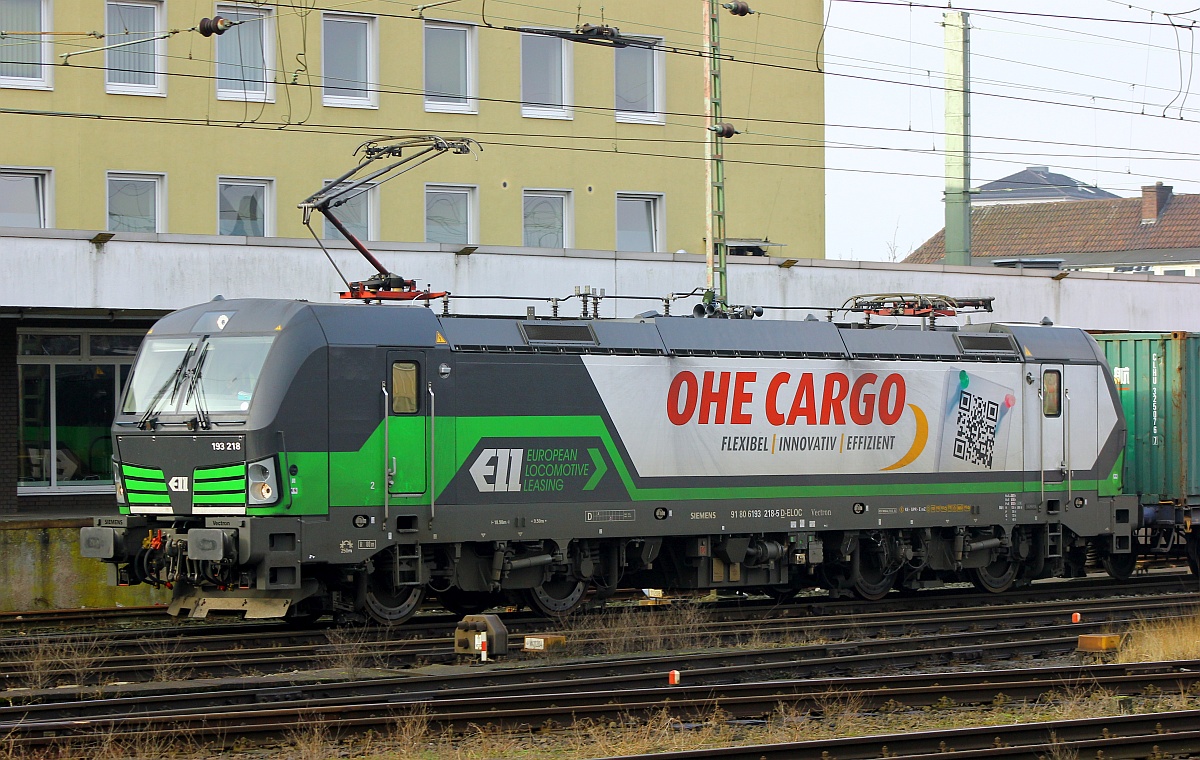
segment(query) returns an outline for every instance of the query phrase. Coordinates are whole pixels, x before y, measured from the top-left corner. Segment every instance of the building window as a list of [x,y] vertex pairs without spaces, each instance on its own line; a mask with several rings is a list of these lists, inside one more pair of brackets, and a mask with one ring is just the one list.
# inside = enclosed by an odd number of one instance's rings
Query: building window
[[218,183],[218,235],[242,235],[250,237],[267,237],[273,234],[272,216],[273,200],[271,196],[272,185],[271,180],[231,178],[219,178]]
[[522,115],[526,117],[571,119],[572,87],[571,46],[564,40],[556,37],[539,34],[523,34],[521,39]]
[[566,191],[534,190],[525,190],[523,198],[523,245],[527,247],[554,248],[567,248],[572,246],[570,223],[570,193]]
[[616,211],[617,227],[616,251],[650,252],[662,250],[661,232],[662,228],[662,196],[655,194],[618,194]]
[[323,76],[323,103],[328,106],[377,108],[377,47],[376,23],[374,17],[325,14],[323,18],[323,45],[322,54]]
[[425,236],[426,242],[457,244],[473,243],[476,238],[476,212],[474,200],[475,188],[462,186],[434,185],[427,185],[425,191]]
[[475,28],[470,26],[427,21],[424,30],[425,54],[424,58],[425,110],[438,112],[477,113],[476,55]]
[[[7,31],[0,41],[0,87],[32,89],[51,89],[51,67],[47,65],[50,54],[50,36],[42,34],[15,34],[11,31]],[[50,30],[49,0],[0,0],[0,30],[8,30],[40,33]]]
[[112,454],[110,430],[118,399],[144,331],[115,331],[111,332],[21,331],[18,336],[17,376],[18,380],[18,407],[17,448],[19,493],[41,493],[49,490],[81,492],[112,491]]
[[217,99],[273,102],[274,94],[273,72],[270,67],[274,60],[272,15],[269,9],[248,9],[244,6],[231,7],[217,6],[217,14],[238,24],[216,37],[217,75]]
[[20,227],[43,228],[51,226],[48,219],[47,187],[49,178],[49,171],[0,170],[0,227]]
[[162,27],[162,5],[157,2],[124,1],[107,3],[106,25],[106,40],[107,44],[134,43],[111,48],[106,51],[106,92],[114,94],[165,95],[165,78],[157,65],[165,55],[165,39],[153,39]]
[[[336,200],[340,205],[331,206],[331,210],[340,222],[360,241],[366,241],[378,238],[378,186],[369,184],[359,188],[351,195]],[[324,239],[339,240],[347,239],[325,217],[324,226]]]
[[163,195],[162,188],[165,178],[161,175],[131,174],[120,174],[110,173],[107,178],[108,192],[108,231],[149,232],[161,232],[165,226],[163,219]]
[[660,39],[643,39],[649,46],[632,45],[614,50],[615,64],[615,75],[616,117],[618,121],[638,123],[663,123],[665,106],[664,68],[664,55]]

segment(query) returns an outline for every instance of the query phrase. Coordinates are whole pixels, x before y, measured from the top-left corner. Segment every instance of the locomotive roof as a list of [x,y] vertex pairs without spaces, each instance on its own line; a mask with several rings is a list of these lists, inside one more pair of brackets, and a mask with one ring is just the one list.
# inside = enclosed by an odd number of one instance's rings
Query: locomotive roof
[[316,304],[300,301],[241,299],[209,302],[166,315],[154,328],[154,335],[212,332],[214,314],[228,315],[222,333],[259,334],[315,319],[330,345],[381,345],[508,353],[529,352],[674,355],[679,356],[760,356],[958,361],[1042,361],[1095,363],[1104,361],[1093,339],[1079,328],[999,323],[922,330],[917,326],[862,326],[819,321],[752,320],[654,316],[628,319],[562,319],[465,316],[440,316],[431,308],[352,304]]

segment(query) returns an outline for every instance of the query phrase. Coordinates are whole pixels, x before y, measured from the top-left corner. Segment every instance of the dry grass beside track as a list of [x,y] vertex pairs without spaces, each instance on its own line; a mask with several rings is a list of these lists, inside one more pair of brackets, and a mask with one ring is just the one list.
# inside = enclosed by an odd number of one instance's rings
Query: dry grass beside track
[[227,760],[271,760],[282,757],[298,760],[566,760],[748,744],[773,743],[978,726],[1063,720],[1124,714],[1200,708],[1200,697],[1186,694],[1125,697],[1081,689],[1051,695],[1031,704],[1000,698],[988,706],[961,708],[950,702],[918,710],[895,705],[877,711],[865,712],[854,695],[833,693],[814,711],[798,710],[782,704],[769,718],[755,724],[733,723],[717,709],[703,719],[685,724],[671,717],[666,710],[652,716],[606,723],[584,722],[571,727],[548,725],[535,732],[512,734],[481,725],[456,736],[431,727],[428,717],[422,713],[397,716],[389,731],[339,738],[336,727],[312,721],[271,747],[218,749],[195,746],[183,737],[175,744],[145,738],[129,741],[107,738],[57,750],[25,753],[13,748],[0,749],[0,760],[196,760],[212,758]]
[[[880,710],[866,711],[854,694],[833,692],[813,710],[799,710],[783,703],[768,719],[751,723],[733,723],[719,710],[685,725],[664,710],[655,715],[605,723],[585,722],[573,726],[547,725],[536,731],[516,734],[481,725],[456,736],[432,726],[425,713],[398,715],[388,731],[340,737],[335,727],[312,721],[272,747],[219,749],[198,747],[183,738],[173,744],[144,738],[130,742],[108,737],[82,745],[47,751],[22,752],[0,740],[0,760],[197,760],[208,757],[229,760],[265,760],[284,757],[300,760],[515,760],[566,760],[748,744],[773,743],[978,726],[1091,718],[1143,712],[1200,709],[1200,695],[1152,693],[1129,697],[1079,686],[1027,703],[1000,697],[985,706],[961,707],[948,700],[932,707],[916,709],[893,703]],[[588,655],[613,655],[698,648],[715,644],[679,634],[702,628],[709,614],[693,605],[680,605],[642,614],[632,610],[580,622],[594,632],[598,640],[582,646]],[[1200,615],[1137,624],[1117,659],[1126,662],[1200,658]],[[354,671],[367,670],[373,663],[363,658],[362,643],[352,636],[330,643],[342,651],[340,665]],[[43,654],[47,663],[61,663],[67,651]],[[1050,760],[1071,760],[1068,753]],[[60,666],[46,666],[62,675]],[[584,654],[568,649],[563,655]]]
[[1186,614],[1177,617],[1143,621],[1133,626],[1127,635],[1117,658],[1117,662],[1128,663],[1188,659],[1200,659],[1200,614]]

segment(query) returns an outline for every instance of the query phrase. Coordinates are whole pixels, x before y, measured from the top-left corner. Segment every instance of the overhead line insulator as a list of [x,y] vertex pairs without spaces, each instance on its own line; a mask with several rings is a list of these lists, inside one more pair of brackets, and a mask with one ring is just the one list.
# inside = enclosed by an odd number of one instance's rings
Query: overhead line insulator
[[707,127],[721,138],[729,138],[741,133],[730,123],[725,122],[718,124]]
[[221,35],[235,24],[231,21],[221,16],[216,16],[212,18],[202,18],[198,26],[198,30],[201,35],[205,37],[209,37],[215,34]]

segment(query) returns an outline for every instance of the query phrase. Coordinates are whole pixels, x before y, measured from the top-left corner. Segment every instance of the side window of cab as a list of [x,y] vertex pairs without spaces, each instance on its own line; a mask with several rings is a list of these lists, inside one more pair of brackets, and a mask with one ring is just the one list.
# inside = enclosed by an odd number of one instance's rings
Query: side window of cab
[[414,414],[418,412],[419,367],[417,363],[409,361],[397,361],[392,363],[391,378],[391,388],[392,410],[393,414]]
[[1044,370],[1042,380],[1042,391],[1043,413],[1045,417],[1059,417],[1061,413],[1061,402],[1062,398],[1061,387],[1061,372],[1057,370]]

